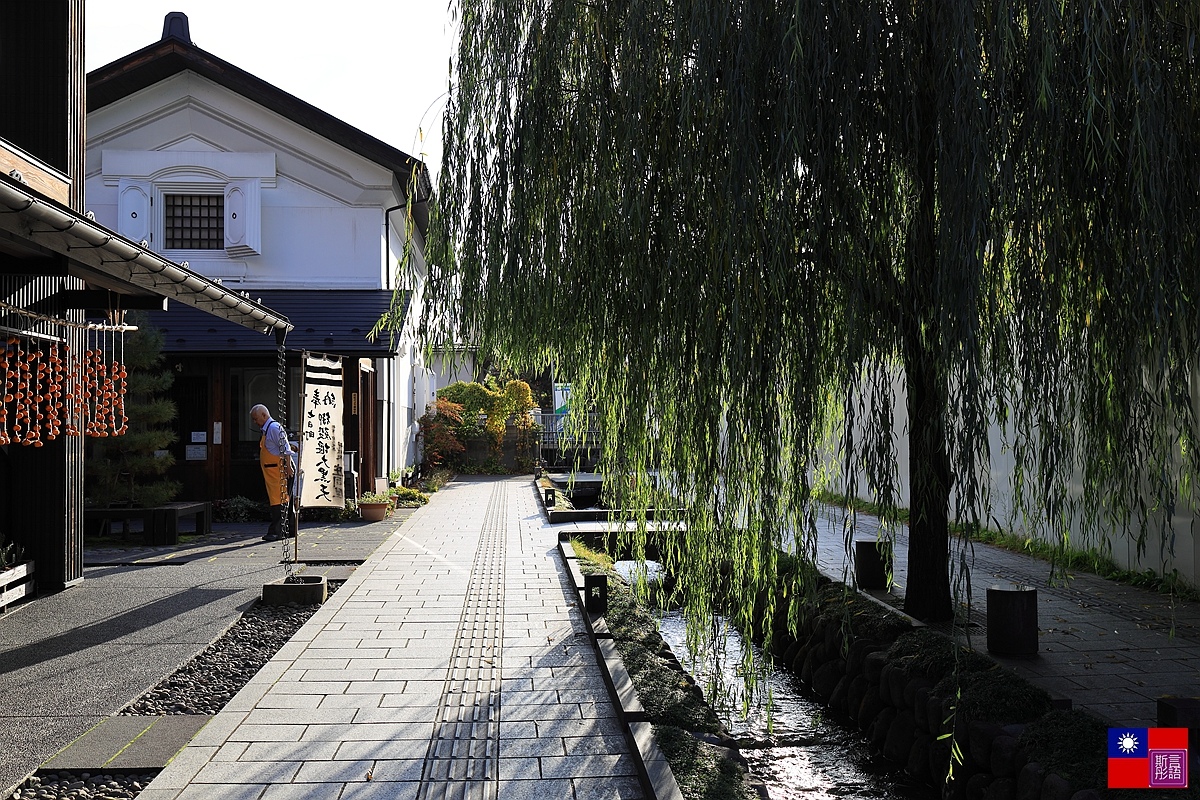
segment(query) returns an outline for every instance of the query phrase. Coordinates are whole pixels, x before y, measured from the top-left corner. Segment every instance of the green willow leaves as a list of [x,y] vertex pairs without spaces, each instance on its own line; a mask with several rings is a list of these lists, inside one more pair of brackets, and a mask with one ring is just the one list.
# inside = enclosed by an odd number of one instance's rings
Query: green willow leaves
[[[635,476],[621,483],[626,503],[650,503],[652,470],[688,505],[687,532],[671,555],[694,610],[706,609],[726,572],[748,618],[773,576],[777,548],[797,531],[799,551],[812,555],[812,486],[832,458],[884,504],[898,501],[900,474],[911,473],[911,537],[907,609],[921,618],[947,618],[952,611],[949,518],[983,523],[990,507],[988,424],[1003,420],[1017,465],[1013,481],[1027,519],[1062,535],[1074,525],[1126,524],[1144,547],[1154,509],[1173,509],[1181,485],[1196,472],[1196,365],[1200,278],[1200,69],[1195,50],[1200,4],[946,0],[942,2],[655,0],[460,0],[461,35],[444,129],[444,161],[430,247],[429,332],[496,349],[525,365],[553,364],[599,412],[606,439],[605,469]],[[909,463],[898,463],[893,421],[906,412]]]

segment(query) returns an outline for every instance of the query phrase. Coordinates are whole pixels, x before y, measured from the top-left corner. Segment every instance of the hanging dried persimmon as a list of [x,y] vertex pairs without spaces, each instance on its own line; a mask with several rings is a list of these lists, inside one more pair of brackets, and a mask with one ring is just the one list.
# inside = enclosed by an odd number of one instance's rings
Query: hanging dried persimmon
[[100,390],[99,375],[96,368],[101,359],[97,348],[89,348],[86,357],[86,397],[85,408],[87,412],[86,423],[86,432],[88,436],[97,437],[100,413]]
[[124,435],[128,429],[128,420],[125,414],[125,398],[127,390],[127,372],[123,364],[119,364],[118,377],[117,400],[120,425],[116,435]]
[[44,426],[48,438],[52,440],[57,438],[60,432],[60,419],[62,406],[61,397],[61,360],[59,354],[59,346],[56,342],[50,346],[44,366],[46,378],[46,386],[43,406],[45,414]]
[[25,364],[25,372],[27,385],[26,412],[26,433],[22,443],[26,445],[40,443],[41,433],[41,389],[40,382],[41,372],[40,365],[41,353],[40,346],[36,346],[26,355]]
[[4,379],[4,388],[0,398],[0,445],[6,445],[10,443],[8,427],[8,404],[13,402],[13,378],[10,374],[10,352],[15,340],[9,339],[4,344],[3,351],[0,355],[0,374]]

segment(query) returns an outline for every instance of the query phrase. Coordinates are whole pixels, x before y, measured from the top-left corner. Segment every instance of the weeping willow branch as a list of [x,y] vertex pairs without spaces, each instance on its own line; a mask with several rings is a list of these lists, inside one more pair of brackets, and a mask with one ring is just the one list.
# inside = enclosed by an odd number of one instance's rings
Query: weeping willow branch
[[[645,504],[654,472],[688,505],[687,528],[667,555],[701,620],[723,582],[745,614],[772,608],[776,548],[813,552],[812,483],[828,474],[831,453],[886,506],[911,485],[912,539],[906,609],[920,618],[943,619],[953,613],[947,520],[986,520],[990,501],[990,423],[1002,421],[1016,465],[1012,490],[1025,520],[1063,536],[1076,527],[1119,524],[1145,548],[1197,472],[1196,355],[1200,274],[1200,71],[1193,42],[1200,20],[1196,3],[1129,4],[982,0],[972,2],[620,0],[599,6],[570,0],[460,0],[461,33],[445,120],[441,196],[433,213],[424,334],[483,343],[525,367],[555,366],[573,379],[575,397],[599,410],[606,470],[631,476],[624,501]],[[909,464],[896,464],[899,410],[906,409]],[[890,387],[903,374],[903,397]]]

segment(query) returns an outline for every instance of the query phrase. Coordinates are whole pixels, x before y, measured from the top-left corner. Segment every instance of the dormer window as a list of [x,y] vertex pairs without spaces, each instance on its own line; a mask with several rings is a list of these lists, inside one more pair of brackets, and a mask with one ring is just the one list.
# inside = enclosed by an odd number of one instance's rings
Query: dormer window
[[192,250],[225,250],[224,215],[224,194],[163,194],[165,248],[169,250],[187,249]]

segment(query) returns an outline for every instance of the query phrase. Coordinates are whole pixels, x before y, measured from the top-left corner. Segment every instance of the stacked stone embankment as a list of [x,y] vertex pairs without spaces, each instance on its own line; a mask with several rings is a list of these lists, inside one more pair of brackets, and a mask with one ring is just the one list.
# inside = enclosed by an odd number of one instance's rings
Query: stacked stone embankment
[[[852,604],[869,602],[831,586],[822,593],[827,604],[840,606],[840,612],[817,609],[801,622],[796,636],[777,633],[771,648],[777,668],[790,669],[835,716],[863,731],[884,758],[904,768],[913,779],[944,788],[944,796],[956,800],[1097,800],[1100,795],[1094,786],[1078,785],[1041,765],[1021,742],[1028,725],[1055,711],[1050,697],[987,657],[953,643],[950,638],[895,616],[894,624],[874,618],[863,634],[855,631],[870,614]],[[786,630],[786,610],[777,611],[775,631]]]

